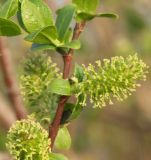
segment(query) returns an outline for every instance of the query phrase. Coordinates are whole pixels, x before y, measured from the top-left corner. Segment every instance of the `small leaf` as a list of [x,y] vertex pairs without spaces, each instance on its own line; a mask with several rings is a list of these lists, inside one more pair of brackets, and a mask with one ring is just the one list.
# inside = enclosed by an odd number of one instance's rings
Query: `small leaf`
[[69,121],[76,119],[81,113],[83,110],[83,106],[82,106],[79,104],[77,104],[74,109],[69,119]]
[[77,64],[75,64],[74,76],[78,79],[78,82],[82,82],[84,77],[84,72],[83,67]]
[[103,18],[111,18],[115,19],[118,18],[118,15],[117,15],[113,13],[104,13],[94,14],[82,12],[80,12],[79,14],[78,12],[77,19],[79,21],[83,20],[88,21],[98,17]]
[[44,35],[43,34],[43,30],[45,30],[45,28],[43,28],[37,31],[33,32],[24,38],[24,40],[31,42],[37,43],[40,44],[46,43],[44,44],[49,44],[52,42]]
[[65,124],[69,122],[69,119],[72,113],[74,108],[75,108],[75,105],[70,103],[66,103],[64,107],[63,115],[62,116],[61,121],[61,125]]
[[37,51],[50,50],[55,50],[56,49],[55,46],[48,44],[39,44],[33,43],[31,49],[33,51]]
[[71,94],[71,89],[70,84],[68,80],[60,79],[54,79],[50,84],[49,86],[50,90],[50,92],[55,93],[61,95],[66,95],[70,96]]
[[21,8],[21,4],[20,2],[18,6],[17,19],[20,26],[21,28],[22,26],[22,29],[26,31],[27,32],[28,32],[23,22],[22,17]]
[[22,18],[24,25],[29,32],[33,32],[40,29],[44,27],[53,25],[53,20],[52,13],[48,6],[41,0],[22,0],[21,4],[21,8]]
[[82,20],[86,21],[93,20],[91,19],[95,18],[95,14],[85,13],[86,12],[82,12],[78,13],[76,18],[78,22],[79,21],[84,21]]
[[72,5],[68,5],[63,8],[57,11],[57,13],[58,17],[57,15],[56,25],[59,37],[60,40],[63,41],[66,34],[68,30],[74,15],[75,11],[75,7]]
[[94,13],[95,13],[99,2],[99,0],[72,0],[75,5],[76,3],[77,8],[79,12]]
[[21,31],[19,27],[17,26],[19,25],[17,25],[13,22],[9,20],[1,18],[0,19],[0,36],[15,36],[21,34]]
[[53,26],[48,26],[46,27],[40,29],[40,30],[33,32],[26,37],[25,36],[25,40],[36,43],[42,44],[44,43],[49,44],[53,43],[55,45],[60,45],[60,43],[57,39],[57,35],[58,37],[56,30],[57,29]]
[[95,17],[100,17],[111,18],[115,19],[119,17],[117,14],[113,13],[100,13],[95,15],[97,16]]
[[70,148],[71,144],[71,137],[67,128],[65,127],[61,128],[60,128],[57,136],[55,142],[55,146],[57,149],[61,149],[68,150]]
[[72,42],[71,41],[73,36],[73,32],[71,28],[69,28],[69,29],[65,35],[64,39],[64,43]]
[[8,19],[13,16],[17,13],[18,5],[18,0],[7,0],[2,7],[0,11],[0,17],[7,19]]
[[49,158],[49,160],[69,160],[63,155],[54,153],[50,153]]
[[74,105],[76,104],[66,103],[64,109],[63,115],[61,121],[61,125],[63,125],[70,122],[70,121],[75,119],[80,115],[83,110],[83,106],[82,106],[78,104]]
[[78,40],[74,40],[72,41],[67,43],[59,47],[67,48],[76,49],[74,50],[79,49],[80,49],[81,45],[80,41]]

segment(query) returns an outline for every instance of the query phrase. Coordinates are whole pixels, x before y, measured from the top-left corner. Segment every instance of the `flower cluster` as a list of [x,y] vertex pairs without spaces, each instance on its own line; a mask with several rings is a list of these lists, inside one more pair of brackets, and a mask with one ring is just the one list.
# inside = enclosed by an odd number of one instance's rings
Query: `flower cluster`
[[[55,110],[57,104],[58,98],[58,96],[49,92],[48,86],[53,79],[62,76],[58,73],[59,69],[56,66],[56,64],[52,63],[51,58],[47,55],[40,53],[35,53],[33,54],[32,54],[28,57],[27,58],[23,65],[23,72],[20,78],[21,82],[21,92],[23,96],[24,101],[26,105],[30,111],[36,113],[36,117],[40,120],[44,120],[48,119],[49,122],[50,120],[50,110]],[[45,115],[44,117],[42,116]]]
[[48,135],[47,131],[43,129],[39,123],[35,122],[33,118],[32,117],[28,117],[28,119],[20,121],[18,121],[12,126],[7,135],[7,145],[6,145],[10,153],[13,157],[16,160],[49,160],[49,154],[50,140],[48,139]]
[[120,57],[114,57],[110,59],[112,60],[106,59],[105,58],[101,64],[101,61],[96,61],[96,65],[94,67],[91,63],[87,68],[83,65],[83,70],[84,74],[83,81],[80,83],[76,84],[77,88],[76,95],[78,98],[79,103],[84,106],[86,105],[86,102],[88,98],[90,99],[90,103],[93,103],[94,107],[101,107],[105,106],[109,103],[110,104],[112,104],[112,100],[115,98],[120,101],[127,98],[134,91],[135,91],[136,87],[140,86],[140,84],[136,82],[139,80],[146,80],[147,66],[143,61],[138,58],[136,54],[135,55],[131,55],[126,58]]

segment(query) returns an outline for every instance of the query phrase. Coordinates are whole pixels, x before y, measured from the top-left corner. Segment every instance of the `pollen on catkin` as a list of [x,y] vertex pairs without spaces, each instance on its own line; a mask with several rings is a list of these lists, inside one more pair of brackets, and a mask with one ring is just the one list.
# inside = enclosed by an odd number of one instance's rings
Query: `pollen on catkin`
[[137,89],[135,88],[141,85],[137,82],[140,80],[145,80],[146,78],[147,71],[148,67],[142,60],[138,58],[137,54],[133,55],[129,55],[128,57],[124,58],[120,56],[120,57],[117,56],[110,59],[104,59],[102,62],[99,60],[95,62],[95,65],[89,64],[88,67],[83,66],[84,77],[82,82],[76,84],[76,95],[78,99],[78,103],[79,103],[84,106],[86,105],[86,101],[89,99],[90,103],[92,103],[94,108],[95,107],[100,107],[100,108],[105,106],[108,104],[113,104],[113,102],[112,102],[114,98],[118,100],[119,101],[126,99],[129,95]]
[[14,160],[49,160],[49,155],[50,139],[48,139],[48,134],[46,130],[42,128],[42,127],[39,123],[35,122],[33,118],[31,117],[27,117],[29,118],[21,121],[18,121],[12,126],[7,135],[7,145],[6,143],[7,148],[12,156],[13,156]]

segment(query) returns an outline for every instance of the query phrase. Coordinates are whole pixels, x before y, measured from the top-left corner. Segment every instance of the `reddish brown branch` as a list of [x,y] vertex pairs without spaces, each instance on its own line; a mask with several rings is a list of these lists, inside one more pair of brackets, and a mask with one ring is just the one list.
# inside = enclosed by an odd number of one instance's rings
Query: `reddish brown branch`
[[4,129],[5,130],[9,130],[9,129],[14,122],[16,121],[16,117],[15,115],[10,108],[10,105],[5,102],[4,97],[1,96],[1,93],[0,95],[0,127]]
[[53,122],[50,127],[50,135],[49,135],[51,139],[51,148],[53,148],[54,142],[58,132],[60,123],[64,108],[64,104],[67,102],[68,98],[67,96],[62,96],[60,99],[56,113],[55,118]]
[[13,109],[15,113],[17,118],[19,119],[26,118],[27,113],[22,103],[22,100],[20,94],[19,88],[17,84],[16,79],[14,75],[12,64],[9,51],[6,46],[3,38],[0,38],[0,61],[1,69],[3,73],[5,82],[7,87],[8,92],[10,101],[11,101]]
[[64,63],[63,76],[64,79],[67,79],[70,73],[71,64],[72,60],[72,55],[70,54],[66,55],[63,56]]
[[82,22],[80,23],[76,23],[75,30],[74,28],[73,40],[74,40],[78,39],[80,35],[83,31],[86,24],[86,22]]
[[[61,96],[58,106],[55,117],[53,122],[50,126],[50,129],[49,136],[51,139],[51,148],[53,148],[54,142],[58,132],[60,124],[61,118],[63,114],[64,106],[67,101],[69,97],[67,96]],[[70,49],[68,53],[69,54],[63,55],[64,65],[63,74],[63,78],[65,79],[68,79],[69,77],[71,66],[72,58],[72,54],[73,56],[74,50],[72,49]],[[84,28],[85,24],[85,22],[81,22],[83,23],[77,23],[74,30],[73,39],[74,40],[78,39]]]
[[[77,40],[82,32],[83,32],[84,28],[86,24],[86,22],[82,22],[80,23],[76,23],[76,25],[74,29],[74,32],[72,40]],[[68,54],[71,55],[73,55],[74,51],[73,49],[70,49]]]

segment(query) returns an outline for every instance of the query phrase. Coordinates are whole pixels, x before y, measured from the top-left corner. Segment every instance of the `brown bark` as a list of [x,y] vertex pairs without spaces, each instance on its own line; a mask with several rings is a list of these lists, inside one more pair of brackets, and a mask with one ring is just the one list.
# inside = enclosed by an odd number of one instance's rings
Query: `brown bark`
[[10,57],[10,53],[7,47],[6,48],[5,42],[3,38],[0,38],[0,63],[1,69],[3,73],[5,83],[7,87],[8,93],[9,98],[12,104],[13,109],[16,115],[17,119],[21,119],[26,118],[27,113],[23,105],[20,93],[19,88],[17,84],[16,77],[15,79],[13,68],[12,62]]
[[16,121],[16,117],[14,113],[12,111],[9,105],[9,104],[6,103],[4,99],[1,95],[0,93],[0,127],[1,127],[5,130],[9,130],[9,129],[14,122]]
[[[56,137],[59,129],[61,118],[63,114],[64,108],[64,106],[67,101],[69,97],[67,96],[61,96],[58,106],[55,117],[53,122],[50,126],[50,129],[49,136],[51,139],[51,147],[52,149],[55,141],[55,139]],[[71,66],[72,60],[72,56],[74,52],[73,48],[72,50],[71,48],[68,53],[69,54],[63,55],[64,64],[63,75],[64,80],[65,79],[68,79],[69,77]],[[74,40],[78,39],[83,30],[85,26],[85,22],[81,22],[83,23],[77,23],[74,30],[73,39]]]

